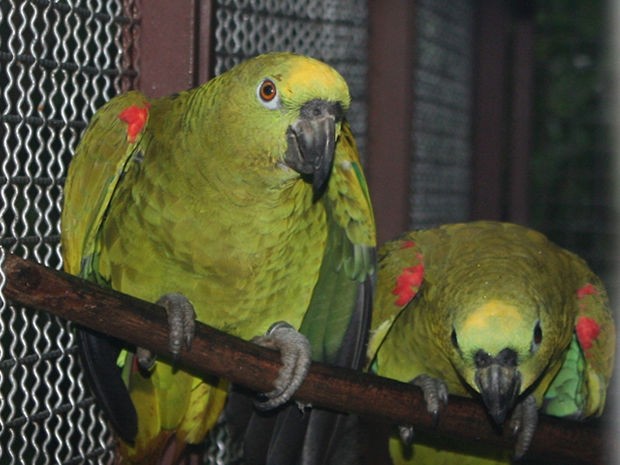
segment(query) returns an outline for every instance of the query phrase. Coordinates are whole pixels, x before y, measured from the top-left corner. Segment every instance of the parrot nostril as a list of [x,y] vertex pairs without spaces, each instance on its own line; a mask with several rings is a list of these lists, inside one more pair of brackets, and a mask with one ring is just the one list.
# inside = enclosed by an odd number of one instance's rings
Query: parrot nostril
[[333,117],[335,121],[339,121],[344,117],[344,112],[342,106],[339,102],[330,102],[318,99],[314,99],[305,103],[301,108],[300,115],[303,118],[312,119],[316,119],[329,116]]
[[512,367],[517,366],[518,356],[515,350],[508,348],[506,348],[499,352],[496,358],[497,360],[502,366]]
[[486,352],[482,350],[478,350],[474,356],[474,360],[476,367],[481,368],[488,366],[492,361],[492,356]]

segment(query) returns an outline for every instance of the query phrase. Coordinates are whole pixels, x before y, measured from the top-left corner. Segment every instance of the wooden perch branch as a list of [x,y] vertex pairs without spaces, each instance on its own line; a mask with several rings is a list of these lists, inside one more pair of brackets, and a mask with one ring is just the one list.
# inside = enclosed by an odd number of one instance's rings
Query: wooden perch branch
[[[163,308],[98,286],[94,284],[7,253],[3,267],[6,278],[3,294],[13,302],[52,313],[60,317],[153,351],[164,358],[169,357],[167,320]],[[315,363],[295,397],[313,405],[370,416],[397,424],[409,424],[420,430],[433,431],[444,436],[512,448],[513,440],[508,433],[500,434],[493,426],[480,402],[474,400],[452,396],[447,406],[443,409],[435,427],[432,417],[426,413],[424,401],[419,389],[410,385],[379,377]],[[277,353],[219,331],[200,323],[190,350],[181,352],[177,363],[191,371],[215,375],[257,391],[269,391],[280,366]],[[542,416],[528,458],[553,459],[554,463],[575,463],[592,464],[601,463],[604,446],[600,429],[593,422],[579,423]]]

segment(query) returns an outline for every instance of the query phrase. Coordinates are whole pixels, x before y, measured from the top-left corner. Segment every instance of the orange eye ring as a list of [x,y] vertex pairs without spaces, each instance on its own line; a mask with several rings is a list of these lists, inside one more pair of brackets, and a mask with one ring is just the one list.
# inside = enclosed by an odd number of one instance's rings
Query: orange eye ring
[[271,102],[277,95],[277,89],[275,83],[269,79],[265,79],[259,87],[258,92],[260,98],[265,102]]

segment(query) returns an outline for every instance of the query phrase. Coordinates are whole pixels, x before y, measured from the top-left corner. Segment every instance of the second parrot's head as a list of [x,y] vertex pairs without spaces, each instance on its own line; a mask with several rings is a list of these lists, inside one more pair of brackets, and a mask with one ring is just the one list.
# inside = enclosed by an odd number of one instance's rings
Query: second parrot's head
[[546,330],[545,313],[540,311],[536,305],[504,300],[497,298],[489,298],[471,307],[469,311],[459,313],[452,323],[450,338],[452,362],[462,379],[474,390],[480,393],[490,415],[499,424],[503,423],[518,397],[532,389],[540,380],[542,374],[548,371],[549,355],[553,348]]
[[301,178],[311,184],[316,198],[324,190],[330,175],[334,160],[334,154],[344,116],[350,105],[350,97],[347,84],[338,72],[323,62],[308,57],[282,52],[261,55],[238,65],[214,80],[214,85],[223,91],[219,94],[226,97],[214,101],[215,110],[212,114],[217,120],[214,126],[222,128],[230,142],[231,155],[244,163],[250,163],[257,172],[268,174],[276,181],[297,180]]

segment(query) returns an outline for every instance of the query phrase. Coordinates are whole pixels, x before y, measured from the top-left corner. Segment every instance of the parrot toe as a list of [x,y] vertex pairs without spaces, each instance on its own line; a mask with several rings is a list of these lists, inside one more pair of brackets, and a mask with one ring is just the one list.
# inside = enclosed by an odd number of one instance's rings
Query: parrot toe
[[189,349],[195,332],[195,323],[196,315],[192,304],[184,295],[177,293],[169,293],[161,297],[156,304],[163,306],[166,310],[170,329],[169,338],[169,348],[174,356],[178,355],[182,347]]
[[155,364],[156,358],[155,354],[151,351],[141,347],[136,348],[136,356],[138,361],[139,367],[143,370],[147,372],[151,371]]
[[[187,298],[181,294],[177,293],[169,293],[161,297],[156,303],[162,306],[166,309],[170,331],[169,336],[169,349],[175,358],[178,355],[182,346],[189,350],[195,331],[195,320],[196,316],[193,306]],[[151,351],[145,348],[139,347],[136,350],[136,355],[140,368],[148,372],[153,368],[156,360],[156,355]]]
[[254,338],[252,341],[262,346],[279,350],[281,355],[282,366],[274,383],[274,389],[261,395],[267,400],[260,400],[256,402],[256,406],[263,411],[280,406],[289,400],[299,387],[307,375],[311,362],[311,347],[307,338],[286,322],[274,323],[265,335]]
[[515,406],[509,425],[513,433],[517,438],[515,449],[515,459],[521,458],[527,451],[533,438],[538,422],[538,412],[535,399],[532,395],[528,395],[524,400]]
[[402,442],[407,446],[412,445],[415,436],[413,427],[409,425],[399,425],[398,428],[399,436]]
[[[440,409],[442,404],[447,404],[448,400],[448,391],[445,382],[441,380],[427,375],[423,374],[414,378],[410,383],[417,386],[422,389],[427,407],[427,411],[433,416],[433,422],[437,422]],[[413,442],[415,436],[413,427],[409,425],[399,425],[398,429],[401,440],[405,445],[410,446]]]
[[427,411],[433,416],[436,422],[442,404],[447,404],[448,400],[448,391],[445,382],[441,380],[427,375],[423,374],[414,378],[410,383],[417,386],[422,389],[427,407]]

